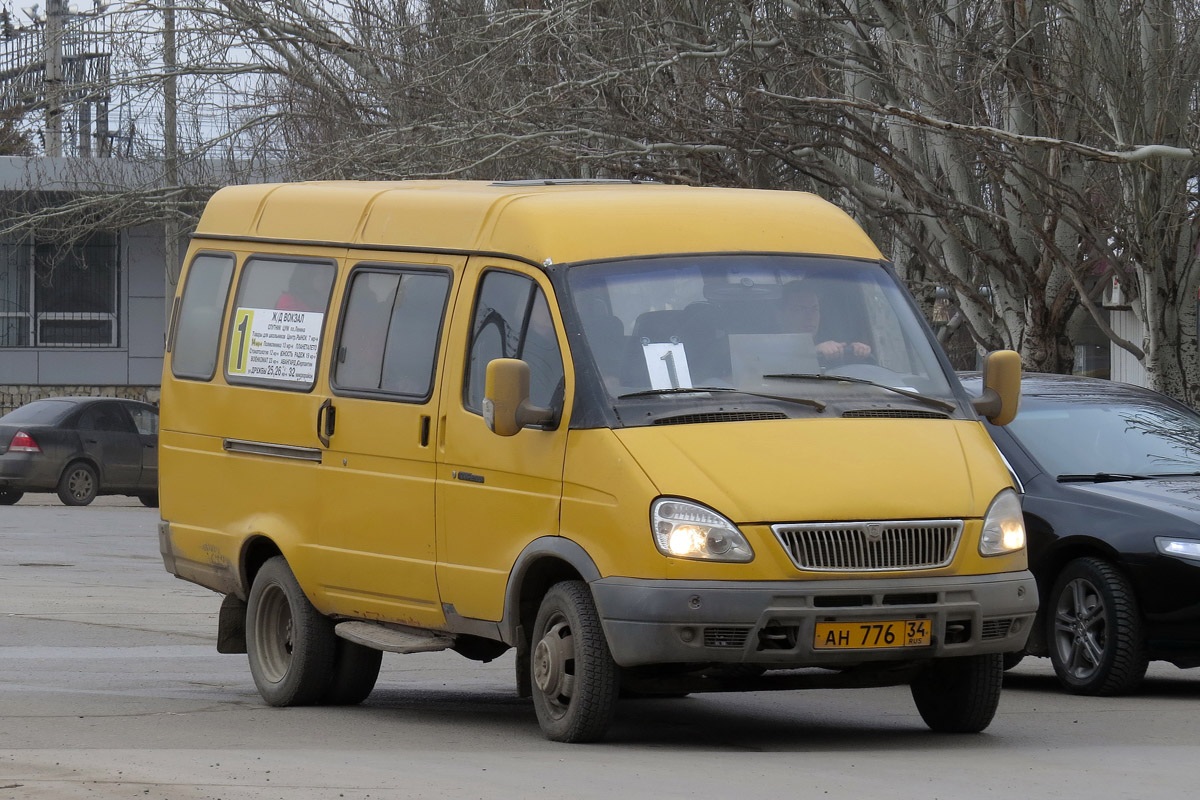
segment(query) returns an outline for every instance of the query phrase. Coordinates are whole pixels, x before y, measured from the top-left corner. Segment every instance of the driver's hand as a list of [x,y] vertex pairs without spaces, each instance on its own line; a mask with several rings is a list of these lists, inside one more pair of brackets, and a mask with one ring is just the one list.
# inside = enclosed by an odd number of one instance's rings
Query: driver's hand
[[816,352],[821,356],[825,358],[841,357],[844,353],[845,343],[829,340],[820,343],[816,345]]
[[870,356],[872,351],[870,346],[861,342],[853,342],[852,349],[854,356],[862,358]]

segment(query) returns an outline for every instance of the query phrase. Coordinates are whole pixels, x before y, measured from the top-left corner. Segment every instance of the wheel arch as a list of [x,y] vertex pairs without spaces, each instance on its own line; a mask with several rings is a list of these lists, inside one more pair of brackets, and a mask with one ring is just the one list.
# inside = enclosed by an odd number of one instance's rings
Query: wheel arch
[[541,600],[554,584],[568,580],[580,580],[590,583],[601,578],[599,570],[584,548],[572,540],[554,536],[546,536],[532,541],[519,555],[510,574],[506,590],[504,618],[501,622],[501,636],[506,643],[522,647],[521,631],[530,632]]
[[99,464],[94,458],[84,453],[77,453],[67,459],[62,469],[59,473],[56,483],[56,487],[61,484],[62,479],[73,466],[81,462],[86,464],[96,473],[97,485],[97,495],[101,494],[101,482],[103,478],[103,474]]
[[1040,609],[1035,619],[1026,651],[1033,655],[1046,656],[1049,646],[1045,636],[1044,612],[1058,577],[1066,566],[1076,559],[1089,557],[1098,558],[1110,564],[1124,574],[1127,578],[1131,576],[1118,551],[1105,541],[1089,537],[1077,536],[1061,540],[1056,548],[1045,554],[1035,573],[1040,601]]
[[239,563],[239,596],[244,600],[248,598],[250,589],[258,572],[270,558],[283,555],[282,551],[275,541],[266,535],[257,534],[250,537],[243,543]]

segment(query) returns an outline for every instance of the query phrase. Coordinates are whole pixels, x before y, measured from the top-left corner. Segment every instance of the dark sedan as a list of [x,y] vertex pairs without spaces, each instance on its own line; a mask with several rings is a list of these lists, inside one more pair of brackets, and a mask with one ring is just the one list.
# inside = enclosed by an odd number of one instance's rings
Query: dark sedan
[[[1200,666],[1200,414],[1165,396],[1145,389],[1096,379],[1051,375],[1026,375],[1023,379],[1020,410],[1015,421],[1004,428],[988,426],[994,440],[1022,485],[1031,569],[1039,582],[1042,610],[1025,649],[1028,654],[1050,657],[1061,685],[1078,694],[1110,695],[1132,690],[1142,680],[1149,660],[1164,660],[1185,668]],[[978,376],[963,376],[968,391],[980,392]]]
[[124,494],[138,497],[146,506],[158,505],[157,466],[158,410],[150,404],[124,399],[88,397],[66,397],[33,401],[0,418],[0,505],[13,505],[27,492],[56,492],[65,505],[87,506],[99,494]]

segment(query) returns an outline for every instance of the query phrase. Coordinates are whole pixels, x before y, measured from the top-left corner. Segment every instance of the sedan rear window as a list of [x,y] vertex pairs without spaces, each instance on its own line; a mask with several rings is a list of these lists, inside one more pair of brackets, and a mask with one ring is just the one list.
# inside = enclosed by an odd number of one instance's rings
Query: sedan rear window
[[68,401],[48,399],[32,402],[9,413],[0,418],[0,423],[23,424],[50,424],[58,422],[77,406],[73,403]]

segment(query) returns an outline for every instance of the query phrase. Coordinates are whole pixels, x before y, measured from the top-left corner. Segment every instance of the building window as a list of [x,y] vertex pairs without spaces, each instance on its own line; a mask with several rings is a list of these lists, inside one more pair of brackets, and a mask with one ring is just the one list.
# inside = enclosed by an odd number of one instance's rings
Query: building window
[[100,232],[67,247],[48,240],[0,243],[0,347],[114,347],[118,345],[118,272],[119,256],[117,233]]

